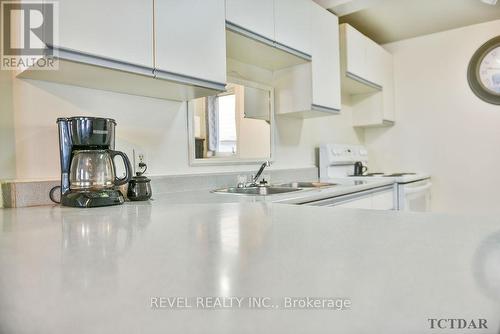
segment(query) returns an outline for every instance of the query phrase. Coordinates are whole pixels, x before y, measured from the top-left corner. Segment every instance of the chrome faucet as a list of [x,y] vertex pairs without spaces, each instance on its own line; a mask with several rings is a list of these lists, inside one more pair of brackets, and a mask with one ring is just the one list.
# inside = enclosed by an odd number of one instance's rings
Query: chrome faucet
[[265,168],[270,166],[271,165],[270,161],[265,161],[260,167],[260,168],[257,173],[253,178],[251,184],[254,186],[258,184],[257,182],[263,172]]

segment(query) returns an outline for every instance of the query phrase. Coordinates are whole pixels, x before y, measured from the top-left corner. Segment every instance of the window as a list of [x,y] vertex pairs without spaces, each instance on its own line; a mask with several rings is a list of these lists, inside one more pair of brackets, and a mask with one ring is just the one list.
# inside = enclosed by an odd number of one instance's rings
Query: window
[[217,152],[222,153],[236,154],[237,141],[235,109],[236,111],[236,99],[235,94],[228,94],[228,95],[217,96],[218,112],[218,127],[219,133],[217,147]]
[[213,95],[189,101],[188,105],[189,119],[189,130],[190,160],[203,159],[211,160],[217,164],[214,160],[225,161],[230,161],[257,159],[262,160],[269,159],[271,152],[272,89],[266,88],[257,88],[253,86],[246,86],[230,83],[226,87],[226,91]]

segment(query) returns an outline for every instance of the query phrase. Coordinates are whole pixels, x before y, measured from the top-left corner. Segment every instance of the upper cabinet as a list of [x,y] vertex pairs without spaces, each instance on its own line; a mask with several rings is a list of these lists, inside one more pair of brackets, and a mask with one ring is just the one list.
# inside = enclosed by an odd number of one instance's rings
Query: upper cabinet
[[336,114],[341,110],[340,66],[338,17],[314,3],[310,1],[310,11],[312,19],[310,39],[311,43],[312,62],[293,66],[275,72],[275,85],[276,107],[279,114],[284,115],[303,118],[324,116]]
[[339,39],[339,33],[338,18],[333,14],[314,3],[312,5],[312,60],[312,102],[317,108],[322,107],[336,111],[340,111],[341,107],[340,68]]
[[[382,64],[382,47],[377,44],[365,36],[348,24],[342,24],[340,28],[342,59],[342,63],[343,71],[346,77],[355,81],[349,89],[354,92],[367,92],[381,89],[382,83],[381,81],[382,77],[380,74],[381,70],[379,66]],[[356,87],[358,82],[364,85]]]
[[226,75],[225,4],[224,0],[146,0],[142,1],[130,0],[60,0],[60,39],[55,48],[58,71],[39,71],[34,65],[17,74],[22,78],[42,80],[136,95],[183,101],[205,96],[213,95],[225,89]]
[[[303,60],[287,59],[285,55],[280,60],[280,55],[264,49],[259,46],[235,40],[233,35],[229,35],[227,43],[237,44],[238,49],[245,48],[246,55],[229,47],[229,55],[247,62],[249,57],[256,59],[255,64],[259,66],[274,69],[281,67],[291,66],[298,63],[311,60],[311,8],[312,0],[226,0],[226,19],[228,26],[228,30],[250,38],[261,43],[283,51],[302,59]],[[265,58],[269,59],[268,64],[261,60]],[[252,55],[256,53],[263,55]]]
[[59,42],[56,46],[84,53],[118,60],[152,68],[153,64],[153,0],[144,1],[128,0],[65,0],[59,2]]
[[382,93],[383,99],[383,105],[381,113],[382,125],[390,125],[394,124],[395,120],[395,97],[394,91],[395,87],[394,82],[394,60],[392,55],[384,49],[382,47],[382,83],[383,89]]
[[341,69],[342,92],[350,96],[348,103],[352,104],[354,126],[364,127],[375,126],[385,126],[395,124],[394,98],[393,57],[384,48],[365,36],[348,24],[341,24],[340,29]]
[[346,23],[340,26],[342,54],[342,63],[344,72],[360,78],[365,78],[367,75],[367,56],[366,37]]
[[[125,0],[65,0],[60,2],[60,42],[58,46],[84,53],[126,62],[198,79],[225,84],[225,0],[149,0],[145,1]],[[89,25],[89,17],[93,19]]]
[[253,32],[268,39],[273,40],[275,36],[274,17],[274,0],[226,0],[226,20],[231,23]]
[[313,4],[312,0],[274,0],[275,32],[275,40],[279,43],[304,53],[311,55],[311,13]]
[[199,80],[201,85],[205,86],[214,83],[218,85],[224,85],[226,81],[226,52],[225,29],[225,0],[155,0],[155,67],[160,78],[178,75]]
[[[305,112],[305,117],[335,113],[340,110],[339,78],[339,42],[337,17],[310,0],[84,0],[61,0],[59,6],[60,15],[59,40],[53,47],[59,51],[54,54],[58,65],[58,71],[39,71],[36,64],[19,72],[18,77],[50,81],[123,93],[182,101],[213,95],[226,89],[226,59],[230,58],[274,71],[280,86],[282,103],[281,113]],[[357,70],[352,71],[368,78],[372,75]],[[292,81],[286,84],[282,79],[291,75]],[[291,99],[284,98],[285,94],[291,94]],[[366,63],[366,50],[362,59]]]

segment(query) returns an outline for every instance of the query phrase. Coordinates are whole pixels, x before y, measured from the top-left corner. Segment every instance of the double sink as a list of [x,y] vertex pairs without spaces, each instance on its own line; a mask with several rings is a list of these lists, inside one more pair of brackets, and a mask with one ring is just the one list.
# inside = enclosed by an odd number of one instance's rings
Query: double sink
[[238,194],[242,195],[263,196],[286,193],[308,189],[317,189],[335,186],[336,184],[332,183],[312,182],[291,182],[282,184],[267,186],[238,187],[230,187],[222,189],[214,190],[215,194],[216,193]]

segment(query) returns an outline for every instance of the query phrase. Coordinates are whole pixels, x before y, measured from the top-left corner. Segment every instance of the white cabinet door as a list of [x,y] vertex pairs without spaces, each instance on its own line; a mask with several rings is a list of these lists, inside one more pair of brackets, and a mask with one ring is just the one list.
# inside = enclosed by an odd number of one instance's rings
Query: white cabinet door
[[347,24],[342,24],[342,33],[344,52],[346,71],[359,77],[363,78],[367,75],[366,52],[367,52],[365,36],[351,26]]
[[395,122],[395,113],[394,80],[393,56],[388,52],[384,50],[383,61],[384,76],[383,83],[383,114],[384,120],[389,121]]
[[306,54],[311,55],[311,22],[312,0],[274,0],[275,38],[276,42],[294,49]]
[[340,71],[339,44],[338,18],[333,14],[313,2],[312,13],[312,104],[333,109],[340,110],[341,104]]
[[365,209],[386,210],[394,210],[394,191],[392,188],[381,191],[376,192],[369,195],[351,200],[345,202],[341,202],[335,205],[336,207],[353,208]]
[[348,208],[367,209],[371,209],[372,207],[372,200],[371,196],[366,196],[368,197],[364,197],[345,202],[342,202],[333,206],[337,207]]
[[153,0],[140,1],[134,0],[60,0],[59,5],[59,42],[57,46],[81,52],[149,67],[153,68]]
[[371,83],[382,86],[385,75],[384,58],[386,51],[379,45],[358,31],[348,24],[343,24],[341,27],[341,31],[343,43],[343,60],[345,63],[345,70],[352,74]]
[[226,0],[226,20],[271,40],[274,40],[274,0]]
[[365,64],[365,70],[363,78],[367,80],[380,86],[383,86],[383,82],[385,74],[384,59],[385,51],[382,47],[366,37],[365,37],[365,53],[366,57]]
[[376,193],[373,194],[372,199],[372,209],[379,210],[393,210],[395,209],[394,196],[394,189],[389,189],[391,190],[387,190]]
[[155,16],[156,68],[159,70],[191,77],[217,83],[226,83],[226,54],[225,31],[225,0],[155,0]]

